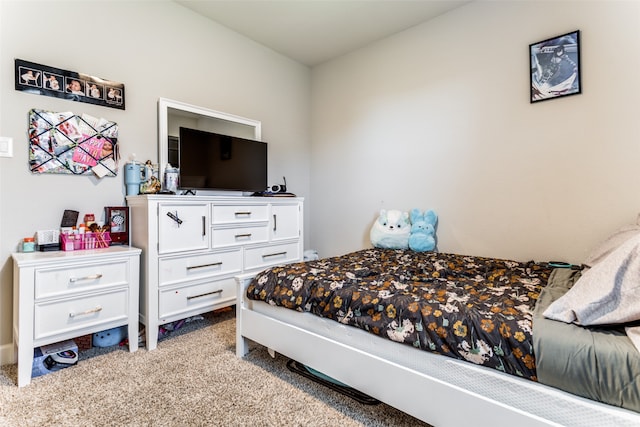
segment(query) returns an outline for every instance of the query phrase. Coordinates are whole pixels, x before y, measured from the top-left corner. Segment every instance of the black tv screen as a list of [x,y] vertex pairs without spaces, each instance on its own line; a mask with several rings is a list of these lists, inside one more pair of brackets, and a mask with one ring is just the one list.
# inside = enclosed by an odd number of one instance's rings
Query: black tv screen
[[259,141],[193,129],[180,127],[179,132],[179,188],[183,189],[206,190],[229,190],[249,192],[264,191],[267,187],[267,143]]

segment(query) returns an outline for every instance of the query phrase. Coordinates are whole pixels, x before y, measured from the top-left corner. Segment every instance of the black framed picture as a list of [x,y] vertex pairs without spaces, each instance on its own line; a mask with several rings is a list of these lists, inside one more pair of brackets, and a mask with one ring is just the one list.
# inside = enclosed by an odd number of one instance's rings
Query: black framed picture
[[19,59],[15,59],[15,89],[22,92],[65,99],[124,110],[125,106],[125,88],[123,83],[103,79],[74,71],[62,69]]
[[580,65],[580,32],[578,30],[535,43],[529,45],[530,55],[530,102],[532,103],[582,93],[582,87]]
[[126,245],[128,244],[129,226],[129,207],[105,207],[105,223],[109,225],[109,228],[112,244]]

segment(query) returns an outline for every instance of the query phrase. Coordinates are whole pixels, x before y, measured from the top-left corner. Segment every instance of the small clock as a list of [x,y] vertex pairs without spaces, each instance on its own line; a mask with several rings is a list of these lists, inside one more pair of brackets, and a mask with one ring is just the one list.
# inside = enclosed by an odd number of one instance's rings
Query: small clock
[[109,225],[112,244],[119,244],[124,245],[128,244],[129,226],[129,207],[105,207],[105,222]]

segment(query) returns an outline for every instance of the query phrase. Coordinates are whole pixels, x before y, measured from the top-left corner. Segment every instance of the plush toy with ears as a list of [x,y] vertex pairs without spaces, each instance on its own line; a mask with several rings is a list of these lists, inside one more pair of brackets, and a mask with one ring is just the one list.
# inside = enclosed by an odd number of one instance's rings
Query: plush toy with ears
[[419,252],[430,251],[434,250],[436,246],[435,237],[435,228],[437,221],[437,215],[433,210],[425,211],[423,215],[419,209],[412,209],[411,214],[411,231],[408,242],[409,249]]
[[407,249],[410,232],[409,213],[398,210],[388,210],[382,209],[378,218],[374,223],[370,232],[370,237],[372,245],[377,248],[398,249]]

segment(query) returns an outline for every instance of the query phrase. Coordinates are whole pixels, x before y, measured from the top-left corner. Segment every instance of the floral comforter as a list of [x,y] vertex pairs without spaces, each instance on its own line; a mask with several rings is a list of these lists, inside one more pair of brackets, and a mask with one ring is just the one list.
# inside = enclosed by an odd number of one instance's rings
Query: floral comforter
[[336,257],[272,267],[258,274],[247,288],[247,298],[314,314],[363,329],[379,336],[425,350],[468,361],[532,380],[537,380],[532,340],[532,313],[541,289],[546,285],[551,270],[546,263],[522,262],[452,254],[373,248]]

